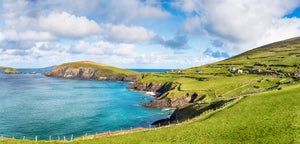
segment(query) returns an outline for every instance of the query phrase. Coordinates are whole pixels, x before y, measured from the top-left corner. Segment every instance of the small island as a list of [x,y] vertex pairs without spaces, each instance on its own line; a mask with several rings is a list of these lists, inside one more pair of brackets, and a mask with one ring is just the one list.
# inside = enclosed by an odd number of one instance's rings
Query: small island
[[[4,73],[5,74],[19,74],[22,73],[13,68],[5,68]],[[3,67],[2,69],[4,69]]]

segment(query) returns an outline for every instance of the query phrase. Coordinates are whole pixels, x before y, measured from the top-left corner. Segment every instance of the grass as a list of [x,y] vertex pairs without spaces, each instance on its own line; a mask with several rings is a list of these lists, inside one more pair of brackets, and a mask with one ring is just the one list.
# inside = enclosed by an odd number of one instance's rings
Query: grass
[[298,85],[287,87],[280,91],[277,90],[249,96],[242,100],[237,104],[224,110],[191,123],[184,124],[177,126],[154,130],[125,135],[110,137],[96,139],[88,141],[79,141],[77,142],[102,143],[292,143],[296,142],[297,135],[299,136],[300,127],[299,126],[300,96],[298,95],[300,92],[300,85]]
[[7,74],[15,74],[19,72],[15,69],[13,68],[5,68],[4,73]]
[[[217,97],[232,97],[257,91],[263,91],[263,90],[276,85],[280,81],[284,79],[289,79],[286,81],[293,81],[290,77],[286,76],[286,73],[294,73],[300,65],[300,38],[296,38],[267,45],[251,50],[239,55],[219,62],[202,66],[190,68],[185,70],[181,73],[159,73],[146,75],[141,81],[143,83],[158,83],[173,82],[180,83],[178,89],[171,90],[166,98],[175,99],[183,96],[187,93],[194,93],[205,94],[209,97],[203,100],[208,102],[213,100]],[[244,74],[236,74],[227,70],[230,68],[235,68],[244,70]],[[262,73],[253,74],[255,69],[259,69]],[[256,82],[263,79],[263,82]]]
[[62,65],[60,65],[60,67],[67,66],[68,66],[72,68],[79,68],[81,67],[94,68],[105,71],[106,72],[120,74],[131,75],[135,75],[139,73],[133,71],[119,68],[102,64],[89,61],[78,61],[80,62],[76,62],[66,63]]
[[[300,97],[299,95],[300,91],[300,84],[291,86],[287,86],[280,90],[270,91],[258,94],[250,95],[240,101],[234,105],[223,110],[212,114],[190,123],[185,123],[175,126],[146,131],[137,132],[129,134],[107,137],[91,139],[92,140],[78,140],[71,143],[111,143],[109,144],[118,143],[128,143],[132,144],[137,143],[295,143],[299,142],[300,126],[300,103],[299,105]],[[1,142],[3,143],[33,143],[33,141],[26,141],[9,139]],[[42,141],[38,143],[50,143],[48,142]]]

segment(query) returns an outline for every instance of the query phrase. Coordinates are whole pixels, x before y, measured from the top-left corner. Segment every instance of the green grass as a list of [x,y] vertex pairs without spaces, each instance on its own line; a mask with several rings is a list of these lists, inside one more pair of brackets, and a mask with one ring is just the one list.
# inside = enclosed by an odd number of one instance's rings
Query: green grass
[[[140,81],[143,83],[156,83],[175,82],[180,83],[180,87],[169,92],[167,98],[175,99],[183,96],[187,93],[195,93],[206,94],[209,96],[203,101],[209,101],[213,100],[217,97],[231,97],[248,93],[262,90],[276,85],[276,83],[284,79],[288,79],[288,81],[294,81],[286,77],[285,73],[291,73],[295,72],[300,64],[300,37],[263,46],[246,52],[231,58],[215,63],[183,70],[183,73],[164,73],[148,74]],[[244,69],[244,74],[235,74],[228,71],[228,68]],[[247,74],[246,72],[252,73],[255,69],[259,69],[263,72],[259,74]],[[272,81],[256,82],[261,79],[268,79]],[[197,73],[200,69],[201,73]]]
[[249,96],[242,100],[237,104],[224,110],[191,123],[181,125],[162,129],[131,134],[97,139],[81,142],[100,143],[292,143],[296,141],[296,136],[299,135],[299,117],[300,85],[286,87],[280,91],[277,90]]
[[19,72],[15,69],[13,68],[5,68],[4,73],[7,74],[15,74]]
[[59,66],[60,67],[64,66],[68,66],[72,68],[79,68],[81,67],[94,68],[103,70],[107,72],[114,73],[129,75],[134,75],[138,74],[137,72],[129,70],[119,68],[102,64],[89,61],[78,61],[80,62],[76,62],[66,63]]

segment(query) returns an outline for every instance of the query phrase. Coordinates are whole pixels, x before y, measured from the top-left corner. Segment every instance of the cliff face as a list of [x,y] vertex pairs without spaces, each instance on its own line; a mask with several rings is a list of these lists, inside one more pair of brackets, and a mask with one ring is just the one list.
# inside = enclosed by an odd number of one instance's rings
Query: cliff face
[[154,98],[156,99],[148,103],[141,104],[141,105],[146,107],[161,108],[178,108],[188,104],[192,102],[194,96],[183,96],[179,98],[175,99],[171,99],[166,97],[168,95],[168,91],[173,90],[176,86],[175,84],[171,82],[161,83],[144,83],[136,82],[127,88],[132,89],[139,91],[155,92]]
[[[134,81],[138,80],[138,74],[133,73],[135,72],[130,73],[126,70],[118,69],[115,68],[102,66],[103,67],[98,66],[93,63],[91,66],[89,61],[89,65],[85,65],[87,64],[83,62],[79,62],[75,64],[77,65],[75,66],[74,67],[74,63],[70,64],[65,64],[58,66],[51,71],[50,72],[46,72],[45,75],[50,77],[65,78],[78,79],[95,80],[99,80],[120,81]],[[121,72],[116,72],[116,71],[120,71]]]
[[155,97],[159,97],[160,96],[164,93],[174,88],[173,84],[172,82],[162,83],[146,83],[136,82],[134,83],[130,86],[127,88],[139,91],[155,92],[154,93],[156,94]]

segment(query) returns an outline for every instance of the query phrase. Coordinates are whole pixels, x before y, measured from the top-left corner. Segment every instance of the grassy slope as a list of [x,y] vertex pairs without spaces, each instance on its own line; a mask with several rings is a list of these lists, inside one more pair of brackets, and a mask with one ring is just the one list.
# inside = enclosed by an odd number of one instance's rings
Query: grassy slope
[[[186,123],[176,126],[147,131],[138,132],[129,134],[82,141],[74,141],[74,143],[128,143],[132,144],[137,143],[300,143],[300,103],[299,105],[300,98],[299,94],[300,92],[300,84],[291,86],[285,87],[281,90],[270,91],[259,94],[250,95],[240,101],[236,104],[230,107],[190,123]],[[26,143],[33,143],[29,141],[24,141],[6,140],[7,143],[15,143],[19,142]]]
[[76,62],[66,63],[59,66],[57,67],[68,66],[71,68],[87,67],[99,69],[108,71],[109,72],[115,73],[129,75],[133,75],[138,73],[130,70],[128,70],[119,68],[98,63],[87,61],[78,61],[80,62]]
[[15,69],[13,68],[5,68],[4,73],[9,74],[14,74],[19,72]]
[[[140,82],[146,83],[155,82],[153,83],[172,82],[181,83],[180,87],[171,91],[167,97],[173,99],[183,96],[187,93],[198,93],[198,95],[208,95],[204,101],[208,102],[213,100],[217,97],[233,97],[242,93],[247,93],[274,86],[280,81],[283,82],[294,81],[290,78],[285,78],[284,73],[289,72],[295,72],[300,64],[300,38],[295,38],[263,46],[249,51],[229,59],[215,63],[183,70],[183,73],[151,73],[145,76]],[[269,73],[277,73],[277,71],[282,71],[282,77],[278,76],[261,74],[245,74],[236,75],[228,71],[228,68],[242,69],[245,71],[251,71],[259,68],[262,72]],[[201,70],[201,73],[196,73],[197,70]]]
[[88,141],[81,141],[84,143],[88,142],[91,143],[242,143],[288,143],[295,142],[297,134],[300,135],[300,125],[299,121],[300,117],[299,113],[300,109],[300,104],[298,103],[300,100],[300,84],[293,86],[285,87],[280,91],[277,90],[249,96],[242,100],[237,104],[224,110],[191,123],[181,125],[162,129],[118,136],[96,139]]

